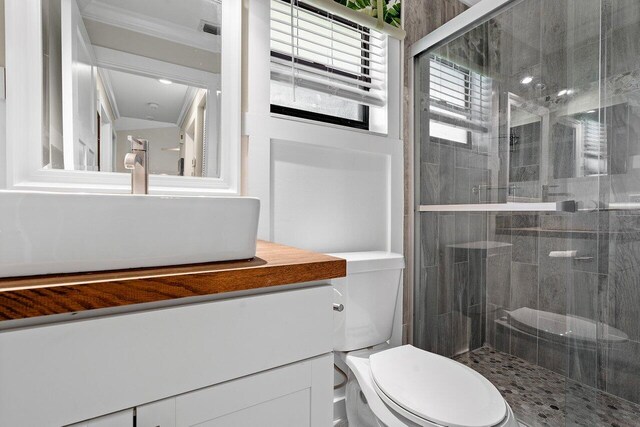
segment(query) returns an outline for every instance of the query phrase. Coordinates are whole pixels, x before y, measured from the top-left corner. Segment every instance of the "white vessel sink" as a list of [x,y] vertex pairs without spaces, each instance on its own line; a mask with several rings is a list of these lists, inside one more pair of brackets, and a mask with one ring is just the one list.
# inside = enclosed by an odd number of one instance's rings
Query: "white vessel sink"
[[259,200],[254,198],[230,197],[87,194],[72,194],[0,191],[0,277],[6,277],[120,269],[248,259],[255,257],[257,228],[259,213]]

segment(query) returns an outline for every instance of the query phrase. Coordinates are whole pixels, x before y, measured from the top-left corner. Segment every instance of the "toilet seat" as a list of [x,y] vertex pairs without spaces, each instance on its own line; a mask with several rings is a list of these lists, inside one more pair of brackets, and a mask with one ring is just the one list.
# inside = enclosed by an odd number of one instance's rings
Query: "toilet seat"
[[492,427],[497,425],[507,417],[507,406],[504,399],[492,383],[472,369],[450,359],[418,349],[409,345],[404,345],[370,355],[370,369],[374,387],[383,401],[400,414],[419,425],[427,426],[438,425],[450,427]]
[[[360,350],[343,354],[344,359],[358,383],[361,390],[367,400],[368,405],[383,425],[390,427],[448,427],[457,425],[466,427],[482,425],[493,421],[478,422],[486,419],[483,414],[483,408],[478,413],[469,408],[461,408],[460,404],[454,405],[451,413],[427,412],[428,406],[415,405],[409,410],[404,406],[397,404],[400,400],[404,405],[410,406],[400,395],[392,393],[393,399],[381,389],[380,385],[376,383],[371,367],[373,361],[379,382],[386,372],[397,373],[401,370],[399,363],[405,364],[402,370],[412,372],[411,360],[425,362],[422,357],[436,356],[441,357],[410,346],[402,350],[396,350],[403,347],[390,348],[386,346],[382,346],[375,349]],[[485,378],[457,362],[443,357],[444,362],[448,361],[453,365],[445,368],[443,376],[446,380],[451,373],[459,375],[463,372],[476,380],[475,374],[487,382],[500,397],[490,408],[493,415],[492,419],[498,419],[491,427],[516,427],[518,424],[509,406],[496,389]],[[431,379],[424,388],[430,390],[441,390],[443,381]],[[462,412],[473,419],[469,422],[455,417],[456,413]],[[456,401],[460,401],[457,397],[470,394],[462,387],[456,395]],[[407,381],[398,381],[402,388],[407,387]],[[469,369],[472,373],[460,371],[459,367]],[[388,390],[393,389],[393,385],[384,383]],[[502,410],[503,417],[500,419],[498,407]],[[442,422],[434,421],[439,414]],[[384,369],[386,364],[395,368]],[[426,416],[421,417],[416,412]]]

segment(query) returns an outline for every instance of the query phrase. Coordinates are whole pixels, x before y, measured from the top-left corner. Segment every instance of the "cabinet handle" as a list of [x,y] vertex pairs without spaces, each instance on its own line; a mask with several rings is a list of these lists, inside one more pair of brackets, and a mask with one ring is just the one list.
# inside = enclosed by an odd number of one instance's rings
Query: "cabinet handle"
[[333,310],[338,312],[342,312],[344,309],[344,305],[342,304],[338,304],[334,303],[333,306]]

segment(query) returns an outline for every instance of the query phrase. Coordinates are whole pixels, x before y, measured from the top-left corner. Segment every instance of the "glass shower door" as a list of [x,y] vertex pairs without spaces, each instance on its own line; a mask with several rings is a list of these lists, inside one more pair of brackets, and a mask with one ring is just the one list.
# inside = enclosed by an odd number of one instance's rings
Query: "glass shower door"
[[455,359],[484,374],[499,388],[521,421],[528,425],[640,425],[640,331],[640,169],[640,65],[640,52],[636,42],[640,34],[640,5],[637,1],[603,2],[596,0],[517,0],[485,22],[479,22],[459,36],[451,37],[415,57],[414,102],[417,163],[416,167],[417,265],[415,291],[414,345]]
[[[587,214],[590,221],[598,224],[597,243],[592,251],[597,261],[589,271],[581,271],[568,298],[577,314],[594,321],[585,330],[590,339],[581,339],[577,334],[573,340],[573,349],[569,354],[569,366],[576,381],[567,387],[568,425],[608,425],[631,426],[640,425],[640,293],[640,160],[640,48],[637,41],[640,34],[640,3],[632,0],[604,1],[580,12],[600,27],[600,79],[599,106],[590,110],[582,120],[585,124],[584,141],[584,161],[586,170],[599,174],[598,198],[587,207],[597,205],[597,209]],[[579,215],[574,221],[585,221]]]

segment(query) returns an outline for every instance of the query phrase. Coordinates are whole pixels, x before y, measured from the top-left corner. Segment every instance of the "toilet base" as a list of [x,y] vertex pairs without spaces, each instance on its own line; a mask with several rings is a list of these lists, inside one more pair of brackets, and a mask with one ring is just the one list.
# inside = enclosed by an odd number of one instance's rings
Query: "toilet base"
[[384,427],[372,411],[368,404],[368,402],[358,382],[352,372],[349,372],[349,378],[347,383],[345,396],[346,404],[347,418],[350,426],[367,427]]

